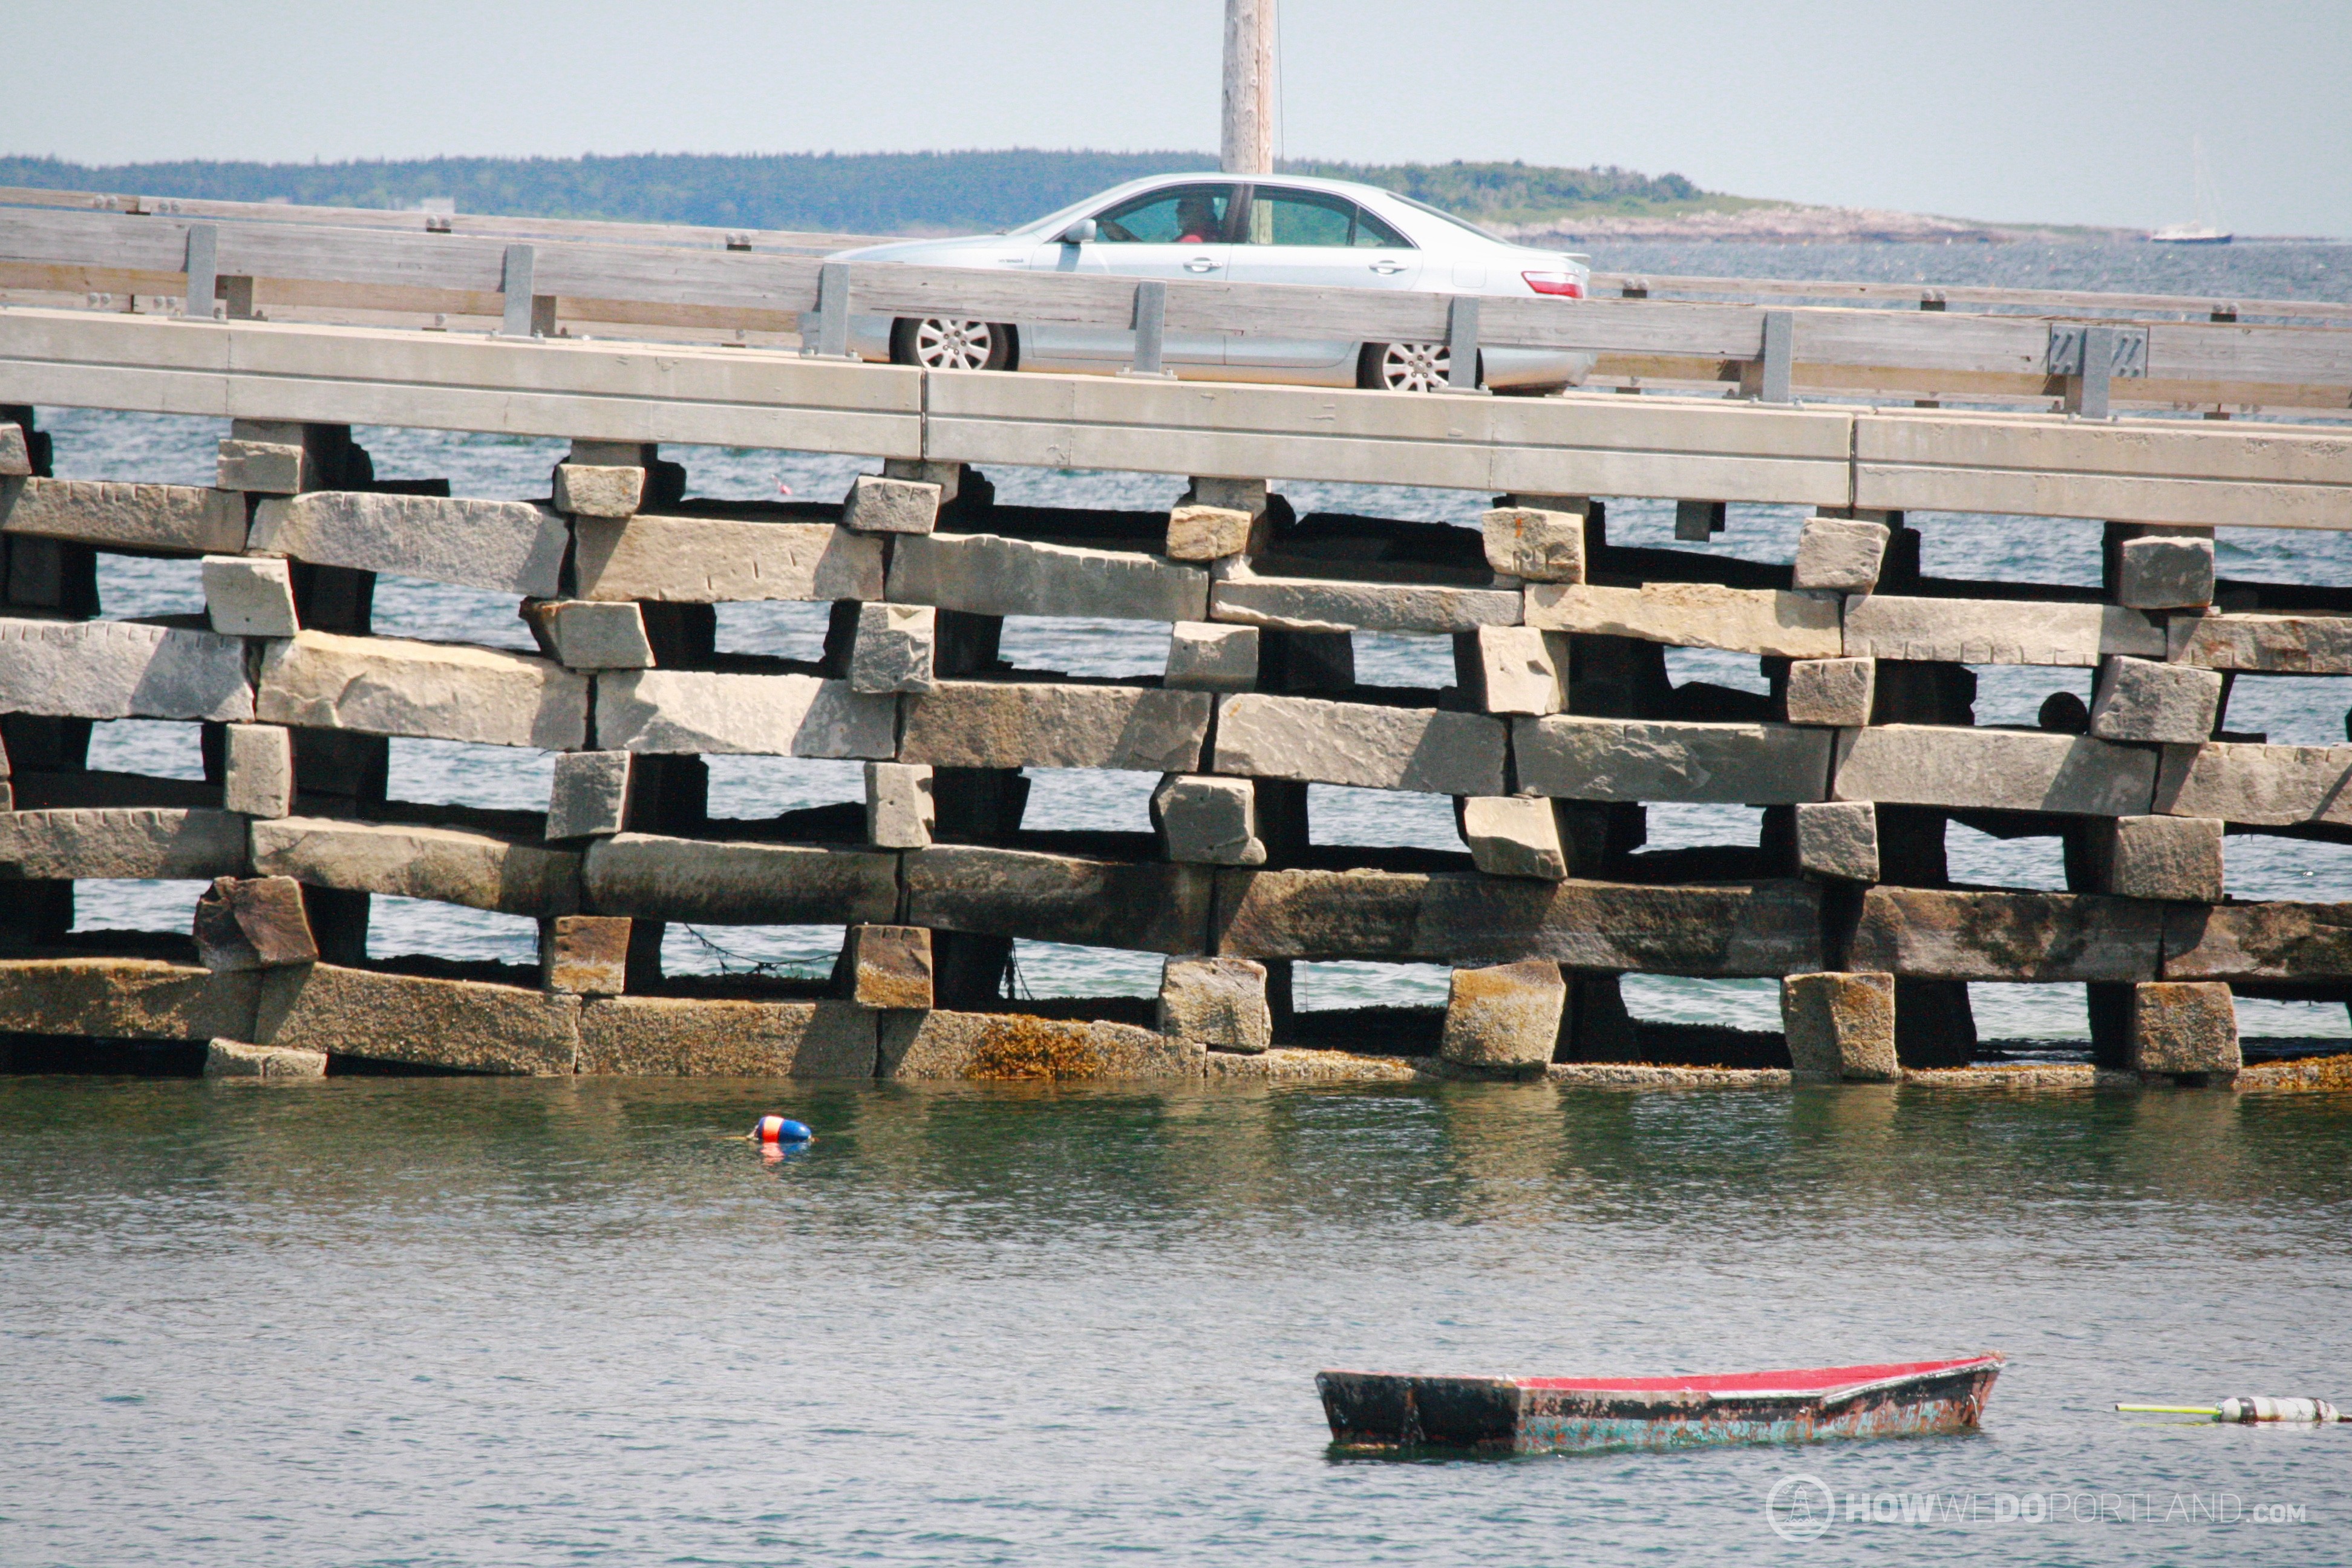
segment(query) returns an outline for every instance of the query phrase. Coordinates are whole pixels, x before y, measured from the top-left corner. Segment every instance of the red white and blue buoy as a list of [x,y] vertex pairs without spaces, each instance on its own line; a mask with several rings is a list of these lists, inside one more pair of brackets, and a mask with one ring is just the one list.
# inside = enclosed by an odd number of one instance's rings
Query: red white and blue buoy
[[771,1113],[761,1116],[748,1137],[764,1146],[774,1146],[805,1144],[814,1142],[814,1131],[803,1122],[776,1114]]

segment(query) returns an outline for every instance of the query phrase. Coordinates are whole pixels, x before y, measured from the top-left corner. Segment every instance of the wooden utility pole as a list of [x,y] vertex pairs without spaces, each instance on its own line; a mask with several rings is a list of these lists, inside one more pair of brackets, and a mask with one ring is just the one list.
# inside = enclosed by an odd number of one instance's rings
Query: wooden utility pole
[[1273,172],[1276,0],[1226,0],[1221,166],[1228,174],[1267,174]]

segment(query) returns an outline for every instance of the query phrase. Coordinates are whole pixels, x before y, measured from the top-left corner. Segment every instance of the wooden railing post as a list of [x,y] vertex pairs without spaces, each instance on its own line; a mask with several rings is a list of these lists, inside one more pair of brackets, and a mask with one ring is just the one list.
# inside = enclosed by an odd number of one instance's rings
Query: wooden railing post
[[817,308],[817,334],[813,346],[804,340],[803,353],[813,357],[845,359],[849,356],[850,300],[850,268],[844,262],[825,262],[820,267]]
[[534,248],[526,243],[505,246],[501,278],[502,316],[501,336],[522,338],[532,335]]
[[1450,300],[1448,319],[1449,390],[1456,392],[1478,391],[1479,297],[1475,295],[1455,295]]
[[212,321],[217,277],[217,225],[197,224],[189,226],[186,241],[185,270],[187,277],[187,297],[184,314],[188,320]]
[[1129,374],[1144,377],[1161,377],[1169,374],[1163,368],[1164,331],[1167,287],[1165,280],[1146,279],[1136,285],[1133,322],[1135,340]]

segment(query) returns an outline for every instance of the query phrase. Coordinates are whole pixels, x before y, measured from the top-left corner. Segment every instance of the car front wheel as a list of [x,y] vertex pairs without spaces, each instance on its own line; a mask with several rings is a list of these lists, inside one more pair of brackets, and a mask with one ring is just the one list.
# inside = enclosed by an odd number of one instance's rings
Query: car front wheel
[[1366,343],[1359,354],[1358,386],[1367,389],[1429,393],[1445,390],[1449,384],[1451,360],[1447,343]]
[[1015,335],[1011,325],[958,319],[897,319],[890,336],[891,363],[937,370],[1005,370],[1015,364]]

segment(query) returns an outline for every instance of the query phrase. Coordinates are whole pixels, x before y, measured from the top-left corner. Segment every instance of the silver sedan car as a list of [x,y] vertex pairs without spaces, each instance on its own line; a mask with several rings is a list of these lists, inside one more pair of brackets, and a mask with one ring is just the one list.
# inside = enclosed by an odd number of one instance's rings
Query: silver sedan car
[[[1590,274],[1584,257],[1513,245],[1429,205],[1377,187],[1309,177],[1181,174],[1139,179],[1004,234],[898,242],[843,252],[840,259],[1118,276],[1578,299],[1586,295]],[[1171,331],[1163,343],[1163,366],[1182,378],[1434,392],[1446,384],[1450,369],[1446,345]],[[1109,373],[1131,362],[1133,331],[1066,324],[852,316],[851,351],[864,358],[934,368]],[[1577,352],[1498,347],[1481,351],[1481,383],[1496,392],[1540,394],[1581,382],[1593,356]]]

